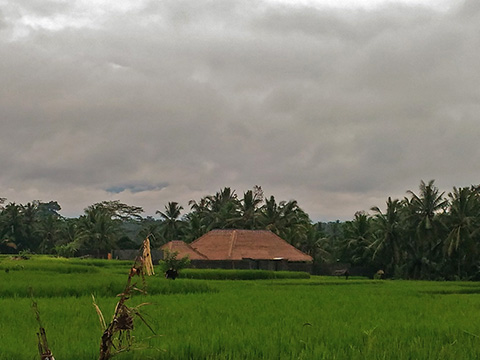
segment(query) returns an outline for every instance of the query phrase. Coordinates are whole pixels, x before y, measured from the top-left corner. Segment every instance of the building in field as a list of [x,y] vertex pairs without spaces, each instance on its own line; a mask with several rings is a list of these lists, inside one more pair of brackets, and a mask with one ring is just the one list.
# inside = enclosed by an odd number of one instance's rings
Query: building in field
[[195,250],[188,244],[182,241],[178,240],[174,240],[162,246],[161,249],[163,251],[167,250],[171,252],[177,252],[178,254],[177,258],[182,258],[186,256],[191,260],[208,260],[207,257]]
[[179,241],[172,241],[162,246],[161,250],[176,251],[179,257],[189,256],[192,267],[199,268],[248,269],[281,270],[307,271],[311,272],[313,258],[294,247],[272,232],[265,230],[213,230],[189,244]]

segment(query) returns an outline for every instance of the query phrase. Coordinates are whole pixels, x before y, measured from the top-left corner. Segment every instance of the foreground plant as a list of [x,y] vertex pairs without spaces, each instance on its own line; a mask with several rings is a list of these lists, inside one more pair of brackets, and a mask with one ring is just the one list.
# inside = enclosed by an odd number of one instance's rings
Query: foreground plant
[[[99,317],[103,330],[103,334],[101,339],[99,360],[106,360],[119,353],[131,350],[133,339],[131,332],[134,328],[134,321],[135,317],[139,318],[150,330],[154,335],[155,333],[142,316],[138,309],[149,303],[143,303],[135,307],[129,307],[125,304],[130,298],[134,290],[146,293],[146,286],[145,277],[154,274],[154,270],[150,250],[150,242],[148,236],[143,243],[139,254],[136,258],[133,265],[130,270],[126,285],[123,293],[119,294],[120,299],[116,306],[112,321],[107,326],[105,322],[103,314],[93,299],[95,308]],[[132,281],[135,276],[139,276],[142,280],[143,288],[138,290],[136,283]]]
[[55,360],[53,356],[52,352],[49,348],[47,340],[45,328],[43,326],[41,321],[37,303],[32,299],[32,307],[34,311],[39,327],[39,332],[37,332],[38,344],[38,348],[41,360]]

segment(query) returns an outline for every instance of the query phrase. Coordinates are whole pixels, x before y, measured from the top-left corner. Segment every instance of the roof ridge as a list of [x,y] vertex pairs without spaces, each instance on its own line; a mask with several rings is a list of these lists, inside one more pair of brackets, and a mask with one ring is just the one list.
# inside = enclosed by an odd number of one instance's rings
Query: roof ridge
[[233,250],[234,247],[236,242],[237,236],[237,231],[235,230],[232,231],[231,239],[230,250],[229,248],[228,258],[231,258]]
[[208,260],[210,259],[204,254],[199,251],[191,246],[189,245],[191,244],[185,243],[187,246],[189,248],[194,252],[198,254]]

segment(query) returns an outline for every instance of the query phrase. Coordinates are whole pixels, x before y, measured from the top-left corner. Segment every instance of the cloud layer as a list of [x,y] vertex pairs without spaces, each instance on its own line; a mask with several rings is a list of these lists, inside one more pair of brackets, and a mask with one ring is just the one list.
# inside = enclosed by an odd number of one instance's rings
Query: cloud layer
[[170,201],[177,201],[187,209],[187,202],[230,186],[240,194],[256,184],[280,200],[296,199],[314,220],[350,219],[355,211],[383,205],[387,197],[404,197],[406,189],[416,190],[420,180],[434,179],[442,190],[479,183],[478,170],[480,129],[478,116],[480,108],[480,7],[477,1],[454,2],[441,8],[391,2],[374,8],[338,8],[308,4],[293,6],[286,2],[169,0],[165,1],[66,1],[6,0],[0,8],[0,196],[16,202],[57,200],[62,206],[64,215],[76,216],[91,203],[112,199],[143,207],[151,215]]

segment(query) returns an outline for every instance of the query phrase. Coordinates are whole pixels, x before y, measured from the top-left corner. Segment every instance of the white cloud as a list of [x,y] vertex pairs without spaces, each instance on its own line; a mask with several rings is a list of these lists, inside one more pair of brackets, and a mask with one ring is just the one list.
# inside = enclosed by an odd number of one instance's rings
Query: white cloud
[[445,11],[451,8],[456,2],[453,0],[294,0],[296,1],[288,0],[268,0],[270,3],[279,4],[290,6],[298,6],[302,7],[307,6],[321,9],[327,7],[345,9],[349,10],[356,9],[373,10],[390,6],[402,5],[428,7],[435,8],[436,10]]

